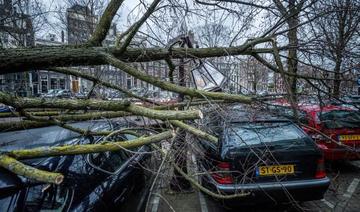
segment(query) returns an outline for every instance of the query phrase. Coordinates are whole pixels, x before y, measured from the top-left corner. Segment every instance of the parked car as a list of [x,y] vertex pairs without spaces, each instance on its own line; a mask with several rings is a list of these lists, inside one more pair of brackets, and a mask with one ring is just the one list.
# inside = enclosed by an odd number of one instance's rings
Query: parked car
[[349,107],[329,105],[322,107],[315,105],[308,105],[306,106],[301,106],[300,110],[305,112],[306,114],[305,124],[320,131],[341,144],[331,141],[314,130],[304,128],[309,135],[313,138],[324,153],[326,160],[353,160],[360,159],[360,112]]
[[125,99],[127,97],[124,93],[118,92],[113,92],[108,94],[106,99],[109,100],[111,100],[116,101]]
[[228,115],[222,118],[210,113],[204,113],[213,117],[203,119],[208,123],[206,129],[219,136],[218,146],[200,139],[198,143],[202,154],[198,154],[197,160],[200,173],[206,173],[201,176],[201,184],[215,193],[234,194],[242,192],[249,192],[248,196],[222,201],[228,207],[239,205],[250,205],[262,203],[268,203],[272,204],[287,203],[294,201],[306,201],[322,199],[330,183],[329,179],[326,175],[324,167],[324,161],[322,153],[312,139],[298,126],[289,120],[256,111],[251,113],[240,109],[224,108]]
[[[59,185],[52,185],[31,181],[16,175],[4,169],[0,169],[0,211],[92,211],[141,211],[146,199],[151,179],[149,172],[144,171],[144,167],[148,167],[152,166],[150,154],[132,154],[121,149],[120,151],[89,154],[87,155],[73,155],[27,160],[22,161],[43,170],[56,171],[64,174],[65,178],[63,183]],[[67,139],[57,142],[56,145],[73,144],[84,144],[97,143],[102,141],[102,137],[76,137],[78,138]],[[110,140],[130,140],[136,137],[127,134],[111,137]],[[101,130],[120,129],[121,125],[113,123],[110,125],[103,125],[98,128]],[[134,150],[140,153],[151,150],[147,145]],[[46,144],[48,146],[55,144]]]
[[86,99],[87,97],[87,93],[81,92],[77,92],[79,93],[75,93],[74,96],[75,98],[80,99]]
[[339,99],[334,99],[327,104],[338,106],[345,107],[347,107],[353,109],[358,110],[360,106],[360,102],[359,98],[360,96],[351,95],[349,96],[345,96]]
[[14,109],[12,107],[4,104],[0,103],[0,113],[5,112],[3,113],[10,112]]
[[349,104],[356,106],[358,106],[359,108],[360,104],[360,95],[348,95],[350,96],[346,96],[342,99]]
[[50,89],[48,92],[48,93],[42,95],[42,97],[47,98],[68,98],[72,97],[72,94],[70,90],[53,89]]
[[48,98],[55,98],[56,93],[60,92],[59,91],[59,89],[50,89],[46,94],[42,94],[41,97]]
[[55,95],[55,97],[60,98],[68,98],[72,97],[72,94],[70,90],[59,90]]

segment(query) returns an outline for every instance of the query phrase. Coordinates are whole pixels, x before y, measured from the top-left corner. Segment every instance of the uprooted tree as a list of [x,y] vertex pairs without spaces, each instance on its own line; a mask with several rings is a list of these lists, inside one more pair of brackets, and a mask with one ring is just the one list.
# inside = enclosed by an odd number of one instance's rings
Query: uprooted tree
[[[105,136],[115,132],[107,131],[98,132],[81,129],[71,126],[67,122],[98,119],[139,116],[162,121],[162,131],[155,134],[140,137],[130,141],[120,141],[97,144],[57,146],[48,148],[24,149],[0,153],[0,166],[5,168],[15,173],[37,181],[59,184],[63,181],[64,173],[54,173],[32,167],[22,163],[21,159],[77,154],[84,154],[133,148],[145,145],[151,145],[167,157],[158,143],[167,140],[173,142],[188,142],[184,139],[174,139],[179,136],[185,137],[184,133],[201,138],[210,142],[217,143],[217,137],[211,133],[203,131],[193,124],[193,120],[202,119],[204,115],[198,105],[224,103],[229,102],[254,105],[262,101],[260,97],[220,92],[214,92],[187,87],[173,80],[173,76],[169,75],[169,81],[154,77],[136,68],[130,64],[153,61],[166,61],[171,71],[180,67],[172,62],[183,59],[196,59],[246,55],[254,58],[270,70],[280,75],[284,80],[290,100],[294,106],[296,99],[296,79],[301,79],[312,84],[316,81],[321,81],[325,79],[315,75],[300,74],[296,71],[298,60],[296,51],[297,45],[296,30],[299,25],[298,15],[303,7],[303,0],[300,6],[289,4],[289,9],[294,11],[289,13],[278,1],[274,1],[282,14],[273,30],[280,28],[281,24],[288,20],[290,45],[278,47],[277,33],[270,32],[256,38],[249,39],[240,45],[228,47],[196,48],[180,47],[134,47],[130,45],[135,35],[153,13],[170,5],[165,4],[160,6],[161,0],[154,0],[138,20],[119,36],[115,46],[103,46],[103,42],[110,28],[112,21],[123,1],[119,0],[111,0],[104,11],[91,37],[86,43],[79,45],[48,46],[21,48],[0,49],[0,74],[4,74],[37,70],[46,70],[79,77],[93,82],[93,86],[100,86],[120,91],[129,97],[138,99],[147,104],[139,105],[127,100],[120,101],[85,99],[59,99],[25,98],[17,97],[4,92],[0,92],[0,102],[13,107],[17,109],[16,115],[27,118],[19,123],[4,123],[0,125],[2,129],[11,128],[27,128],[43,126],[56,125],[78,133],[82,135],[100,135]],[[127,74],[161,89],[179,94],[185,97],[184,101],[171,105],[162,105],[125,89],[119,85],[110,83],[100,78],[80,70],[76,66],[110,65]],[[191,176],[184,171],[186,159],[178,157],[171,164],[178,174],[197,188],[210,195],[220,198],[231,198],[247,195],[240,192],[234,195],[225,195],[212,192],[203,187]],[[289,51],[288,67],[284,66],[281,51]],[[32,112],[33,108],[59,109],[66,112],[51,111],[43,112]],[[170,146],[181,147],[184,143]],[[126,132],[131,132],[132,128],[127,128]],[[248,7],[255,6],[261,6],[249,4]],[[186,157],[186,151],[182,155]]]

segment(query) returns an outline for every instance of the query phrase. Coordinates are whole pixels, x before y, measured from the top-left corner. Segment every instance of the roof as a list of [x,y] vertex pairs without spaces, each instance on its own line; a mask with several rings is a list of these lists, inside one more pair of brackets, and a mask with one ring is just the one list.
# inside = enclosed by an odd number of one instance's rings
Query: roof
[[66,10],[69,12],[72,11],[70,12],[80,13],[82,14],[94,16],[94,15],[91,11],[89,7],[83,5],[77,4],[75,4]]

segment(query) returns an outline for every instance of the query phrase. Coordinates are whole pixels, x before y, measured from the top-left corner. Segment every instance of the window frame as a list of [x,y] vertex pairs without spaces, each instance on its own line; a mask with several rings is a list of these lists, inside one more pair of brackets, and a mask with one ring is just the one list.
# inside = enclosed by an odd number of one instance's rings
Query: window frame
[[[136,154],[129,156],[128,157],[125,162],[121,164],[116,170],[112,172],[113,171],[106,170],[100,167],[92,162],[92,158],[91,157],[93,153],[91,154],[87,154],[86,157],[86,162],[93,168],[99,171],[106,173],[110,175],[114,175],[117,174],[127,167],[128,165],[133,159],[136,155]],[[103,137],[99,137],[94,143],[101,143]],[[125,137],[127,140],[126,136]],[[119,150],[122,151],[124,150]]]

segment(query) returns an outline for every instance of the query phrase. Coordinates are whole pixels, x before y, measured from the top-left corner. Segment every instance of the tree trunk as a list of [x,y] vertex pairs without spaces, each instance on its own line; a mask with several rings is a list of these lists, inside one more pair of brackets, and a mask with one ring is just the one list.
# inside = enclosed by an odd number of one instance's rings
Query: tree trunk
[[[297,74],[298,70],[297,53],[298,40],[297,35],[297,28],[294,26],[297,26],[298,22],[297,20],[297,16],[290,18],[289,23],[289,25],[288,23],[290,29],[288,33],[288,37],[290,48],[288,54],[288,58],[287,62],[288,68],[288,72],[295,74]],[[297,79],[294,75],[293,77],[289,77],[289,82],[291,90],[294,95],[294,100],[296,100],[297,83]]]
[[107,53],[111,54],[123,61],[132,62],[142,62],[162,60],[170,57],[174,59],[188,57],[199,58],[216,57],[234,55],[248,55],[252,53],[271,53],[273,49],[265,48],[254,49],[248,48],[258,43],[265,42],[270,38],[260,38],[236,47],[212,48],[196,48],[192,49],[186,48],[173,48],[170,50],[162,48],[129,48],[124,52],[120,52],[119,48],[111,47],[95,47],[73,46],[48,46],[29,48],[18,48],[2,49],[0,52],[0,74],[23,72],[28,70],[43,69],[51,67],[65,67],[74,66],[101,65],[108,64],[106,60],[104,60],[104,54]]
[[[186,135],[186,131],[182,129],[179,129],[175,139],[174,142],[173,149],[175,153],[174,156],[175,164],[183,171],[181,172],[187,173],[187,150]],[[173,176],[170,183],[170,187],[172,191],[179,192],[185,190],[189,190],[191,189],[191,185],[189,181],[184,178],[184,177],[178,170],[174,169],[173,174]],[[186,86],[185,76],[184,59],[180,59],[179,74],[179,83],[178,81],[179,86]],[[179,103],[184,101],[184,97],[183,93],[178,95],[178,99]],[[184,108],[179,106],[179,110],[183,110]]]
[[334,76],[333,87],[333,91],[332,96],[335,98],[339,98],[340,96],[340,92],[341,76],[340,72],[342,60],[339,58],[336,60],[336,64],[334,70]]

